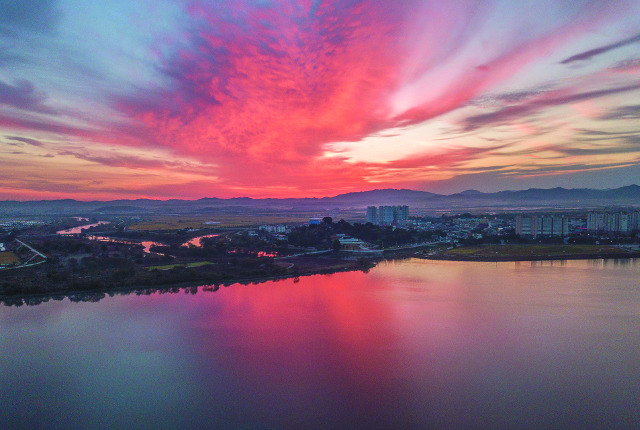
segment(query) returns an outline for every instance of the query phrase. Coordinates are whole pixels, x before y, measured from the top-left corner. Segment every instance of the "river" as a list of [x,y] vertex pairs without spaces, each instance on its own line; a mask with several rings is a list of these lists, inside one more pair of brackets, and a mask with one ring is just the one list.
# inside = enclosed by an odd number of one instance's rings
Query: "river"
[[348,272],[248,285],[233,285],[214,292],[117,296],[94,303],[73,303],[66,299],[29,307],[0,307],[0,420],[4,428],[434,428],[640,428],[640,260],[495,263],[407,260],[380,264],[368,272]]
[[86,229],[97,226],[110,224],[110,222],[106,221],[97,221],[99,222],[88,224],[86,224],[74,227],[64,230],[57,231],[56,234],[61,235],[73,235],[80,234],[82,233],[84,229]]
[[[143,252],[148,253],[152,253],[150,249],[153,245],[162,246],[162,243],[150,241],[143,241],[127,239],[119,239],[106,236],[94,235],[87,235],[88,239],[104,242],[113,242],[127,244],[143,245]],[[69,229],[57,231],[56,234],[61,235],[78,235],[82,233],[84,229],[86,229],[97,226],[111,224],[107,221],[97,221],[99,222],[74,227]],[[201,239],[206,238],[218,237],[218,234],[209,234],[192,238],[180,246],[189,246],[202,247]],[[275,254],[262,253],[266,256],[275,256]]]

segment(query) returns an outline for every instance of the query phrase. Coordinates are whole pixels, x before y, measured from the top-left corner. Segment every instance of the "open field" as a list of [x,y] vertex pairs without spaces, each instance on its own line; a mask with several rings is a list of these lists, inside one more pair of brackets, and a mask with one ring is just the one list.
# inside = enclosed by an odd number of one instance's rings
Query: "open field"
[[[334,216],[331,214],[327,215],[319,214],[315,212],[277,213],[270,212],[266,213],[255,212],[248,214],[223,214],[174,216],[168,215],[149,216],[137,223],[130,225],[128,229],[134,231],[142,231],[149,230],[153,231],[162,230],[199,229],[205,228],[254,227],[267,224],[298,224],[307,222],[312,218],[327,216]],[[348,216],[348,214],[342,214],[342,218],[349,220],[353,218]],[[335,222],[340,219],[340,215],[334,217]]]
[[507,259],[512,260],[525,259],[539,259],[550,258],[554,259],[563,258],[596,258],[601,256],[612,257],[628,257],[634,255],[628,251],[620,248],[610,246],[588,245],[568,245],[525,244],[521,245],[492,245],[468,247],[463,247],[447,250],[440,253],[435,257],[440,258],[447,258],[465,260],[492,260],[496,259],[500,260]]
[[6,252],[0,252],[0,265],[6,265],[15,263],[19,263],[19,259],[13,252],[9,251],[4,251]]

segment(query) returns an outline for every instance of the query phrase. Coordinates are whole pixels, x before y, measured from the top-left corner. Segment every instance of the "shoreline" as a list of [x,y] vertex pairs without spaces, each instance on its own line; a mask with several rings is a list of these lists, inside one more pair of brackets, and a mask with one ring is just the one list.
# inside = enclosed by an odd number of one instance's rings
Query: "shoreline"
[[[156,293],[178,293],[183,290],[187,294],[189,289],[202,287],[203,291],[210,292],[216,292],[222,287],[226,288],[238,284],[243,285],[256,284],[319,275],[327,275],[336,273],[362,271],[366,272],[375,266],[377,262],[363,267],[349,267],[322,269],[317,271],[312,271],[271,276],[242,278],[211,284],[207,284],[203,281],[197,281],[182,283],[153,286],[127,286],[98,289],[63,290],[57,292],[21,295],[0,295],[0,306],[33,306],[45,303],[51,300],[62,300],[67,299],[77,302],[96,302],[109,296],[137,294],[138,295],[148,295]],[[78,300],[77,296],[85,296]]]
[[267,282],[304,277],[354,271],[367,271],[374,267],[380,260],[368,259],[364,262],[359,262],[355,264],[353,260],[344,260],[344,265],[320,268],[313,270],[307,270],[300,272],[285,273],[277,275],[238,278],[221,281],[219,280],[209,284],[205,280],[201,280],[178,283],[153,285],[123,286],[116,286],[93,289],[72,289],[38,293],[22,294],[0,294],[0,306],[9,306],[36,305],[48,302],[50,300],[63,300],[67,298],[72,301],[83,302],[96,302],[108,296],[136,294],[143,295],[158,293],[176,293],[182,290],[188,293],[189,289],[201,287],[211,287],[205,291],[215,292],[221,287],[227,287],[237,284],[245,285],[252,284],[259,284]]
[[579,260],[602,259],[621,259],[640,258],[640,250],[628,247],[605,245],[568,244],[539,244],[506,244],[500,245],[492,244],[457,247],[439,251],[424,255],[423,258],[438,260],[463,261],[506,262],[510,261]]
[[532,261],[549,261],[572,260],[585,260],[614,259],[618,260],[623,259],[635,259],[640,258],[640,252],[635,252],[628,255],[618,254],[603,254],[595,255],[591,254],[575,255],[558,255],[536,256],[500,256],[496,257],[480,256],[476,257],[470,256],[451,256],[439,255],[423,256],[415,257],[421,259],[443,261],[457,261],[480,262],[509,262]]
[[488,256],[418,255],[405,255],[386,258],[378,256],[374,257],[362,258],[357,263],[353,260],[342,260],[344,264],[334,264],[330,267],[318,267],[314,269],[268,276],[248,277],[215,281],[208,285],[205,279],[189,282],[157,285],[117,286],[93,289],[85,289],[63,290],[39,293],[7,295],[0,293],[0,305],[9,306],[36,305],[53,300],[62,300],[67,297],[70,301],[83,302],[96,302],[108,296],[136,294],[145,295],[156,293],[177,293],[183,290],[188,293],[190,289],[201,287],[208,292],[214,292],[223,287],[228,287],[236,284],[247,285],[304,277],[354,271],[367,271],[377,266],[381,261],[392,260],[401,260],[413,258],[425,260],[442,261],[475,262],[512,262],[535,261],[590,260],[623,260],[640,259],[640,252],[629,252],[628,254],[612,253],[561,255],[543,255],[521,256],[509,255],[492,257]]

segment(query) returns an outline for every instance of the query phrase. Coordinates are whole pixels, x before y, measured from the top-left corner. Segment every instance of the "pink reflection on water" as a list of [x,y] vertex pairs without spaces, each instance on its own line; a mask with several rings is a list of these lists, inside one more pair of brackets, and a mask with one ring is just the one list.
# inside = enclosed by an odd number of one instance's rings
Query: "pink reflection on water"
[[100,221],[96,223],[83,225],[64,230],[57,231],[56,234],[63,235],[81,234],[83,229],[85,229],[101,225],[110,224],[110,222],[106,221]]
[[[124,351],[123,366],[140,366],[151,379],[131,378],[129,382],[137,393],[158,390],[157,374],[172,387],[188,386],[190,411],[201,427],[228,409],[243,419],[232,424],[263,423],[265,428],[308,428],[319,422],[325,428],[539,428],[550,422],[569,423],[568,427],[587,428],[605,418],[616,425],[618,416],[637,421],[637,380],[640,313],[640,292],[637,287],[640,260],[621,262],[601,260],[504,263],[477,263],[412,260],[381,263],[368,273],[354,272],[319,275],[248,285],[202,286],[195,296],[179,289],[147,296],[110,297],[97,304],[51,302],[36,309],[65,308],[65,317],[44,322],[52,325],[65,323],[61,330],[16,330],[21,346],[25,336],[58,337],[49,348],[73,363],[88,359],[83,348],[63,348],[67,339],[81,338],[84,344]],[[130,369],[113,368],[111,356],[104,361],[94,361],[91,368],[113,369],[115,378]],[[17,321],[14,315],[3,320],[0,312],[0,321],[9,327]],[[178,393],[165,404],[174,405],[186,392]],[[59,370],[53,367],[51,380],[58,386]],[[164,360],[148,361],[150,350]],[[74,321],[74,336],[68,336],[69,321]],[[43,353],[40,343],[34,343],[33,353]],[[105,354],[97,353],[88,357],[101,360]],[[32,311],[24,308],[9,310],[13,313]],[[47,363],[44,355],[34,363]]]
[[143,252],[150,254],[158,254],[150,251],[151,246],[163,246],[163,244],[157,242],[147,241],[141,241],[143,242],[139,242],[143,247]]
[[[250,255],[254,253],[254,251],[252,251],[241,249],[234,249],[226,251],[230,254],[239,254]],[[277,257],[279,253],[275,252],[259,251],[256,254],[257,257]]]
[[220,235],[214,234],[210,234],[212,235],[206,235],[195,237],[191,239],[180,246],[186,247],[191,246],[198,247],[202,247],[201,239],[208,238],[218,237]]
[[133,245],[143,245],[143,252],[149,254],[161,254],[155,253],[150,251],[151,246],[163,246],[163,244],[158,242],[148,241],[139,241],[119,239],[115,239],[110,237],[104,236],[91,235],[87,237],[91,240],[100,241],[98,242],[115,243]]

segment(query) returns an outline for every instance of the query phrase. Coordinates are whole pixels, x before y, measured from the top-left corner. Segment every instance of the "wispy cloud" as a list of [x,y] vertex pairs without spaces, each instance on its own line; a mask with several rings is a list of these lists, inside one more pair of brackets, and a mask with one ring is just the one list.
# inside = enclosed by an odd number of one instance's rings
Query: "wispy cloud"
[[12,141],[26,144],[37,147],[42,147],[43,143],[38,140],[30,138],[21,137],[13,136],[6,136],[5,138]]
[[31,82],[24,80],[18,80],[11,84],[0,81],[0,104],[8,105],[12,107],[39,113],[55,114],[55,110],[45,105],[44,102],[47,97],[45,93],[41,91],[37,91]]
[[567,58],[562,61],[561,60],[561,64],[569,64],[578,61],[583,61],[588,60],[594,57],[608,52],[616,49],[640,42],[640,34],[631,37],[611,44],[606,45],[586,51],[580,53]]
[[510,122],[522,117],[526,117],[533,113],[538,112],[550,107],[565,105],[571,103],[619,94],[629,93],[640,89],[640,83],[625,86],[563,95],[557,95],[550,93],[541,98],[517,105],[509,106],[490,113],[471,116],[464,120],[464,130],[468,131],[477,129],[483,127],[498,125]]
[[626,120],[635,119],[640,119],[640,105],[631,105],[627,106],[623,106],[615,109],[602,116],[601,119],[606,120],[611,120],[622,119]]

